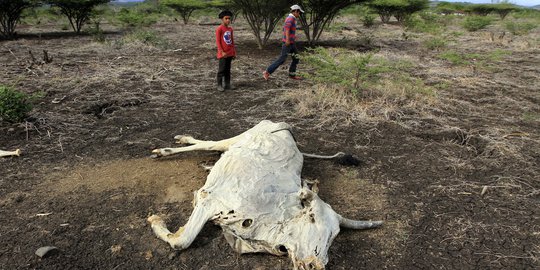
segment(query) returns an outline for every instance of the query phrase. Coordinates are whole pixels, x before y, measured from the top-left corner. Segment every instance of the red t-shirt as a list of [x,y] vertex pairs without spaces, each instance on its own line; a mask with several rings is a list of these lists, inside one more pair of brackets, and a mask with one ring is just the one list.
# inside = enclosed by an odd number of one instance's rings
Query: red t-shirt
[[226,53],[226,57],[231,57],[236,56],[236,52],[235,48],[233,35],[233,31],[232,27],[227,27],[223,25],[220,25],[220,26],[216,28],[216,36],[217,54],[217,58],[219,59],[223,58],[221,51],[222,53],[222,51]]

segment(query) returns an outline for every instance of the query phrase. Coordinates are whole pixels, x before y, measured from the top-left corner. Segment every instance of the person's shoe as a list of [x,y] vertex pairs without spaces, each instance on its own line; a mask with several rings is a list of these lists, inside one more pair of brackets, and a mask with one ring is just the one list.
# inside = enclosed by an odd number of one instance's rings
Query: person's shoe
[[269,72],[265,70],[263,73],[263,78],[266,80],[268,80],[270,76],[270,73]]
[[225,91],[225,89],[222,85],[218,85],[217,88],[217,90],[221,92]]
[[289,78],[295,80],[302,80],[303,78],[299,76],[295,75],[290,75]]

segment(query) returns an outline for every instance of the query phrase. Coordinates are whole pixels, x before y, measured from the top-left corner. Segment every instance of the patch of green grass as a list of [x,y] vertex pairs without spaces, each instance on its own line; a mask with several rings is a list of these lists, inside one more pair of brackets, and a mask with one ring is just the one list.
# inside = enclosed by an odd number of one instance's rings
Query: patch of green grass
[[448,61],[454,65],[467,65],[471,64],[475,62],[483,62],[483,63],[499,61],[503,59],[506,56],[511,55],[511,52],[503,50],[497,49],[490,52],[482,54],[476,53],[464,53],[458,52],[454,50],[450,50],[443,52],[438,55],[438,58]]
[[467,60],[464,55],[455,51],[451,50],[450,51],[446,51],[438,55],[438,58],[451,62],[454,65],[464,65],[469,64],[468,58]]
[[447,40],[441,37],[434,37],[423,42],[424,46],[430,50],[440,50],[446,48],[447,44]]
[[507,21],[504,25],[505,29],[507,30],[514,35],[525,35],[527,34],[538,26],[538,24],[531,22],[508,21]]
[[527,112],[523,114],[522,115],[522,120],[528,122],[540,121],[540,113],[532,112]]

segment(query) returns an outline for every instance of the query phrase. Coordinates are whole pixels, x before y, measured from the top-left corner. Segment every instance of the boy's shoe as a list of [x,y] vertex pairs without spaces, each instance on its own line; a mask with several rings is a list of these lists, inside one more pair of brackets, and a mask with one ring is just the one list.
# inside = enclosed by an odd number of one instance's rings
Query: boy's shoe
[[217,90],[221,92],[225,91],[225,89],[222,85],[218,85],[217,88]]
[[295,80],[302,80],[303,78],[299,76],[295,75],[290,75],[289,78]]
[[263,78],[266,80],[268,80],[270,76],[270,73],[269,72],[265,70],[263,73]]

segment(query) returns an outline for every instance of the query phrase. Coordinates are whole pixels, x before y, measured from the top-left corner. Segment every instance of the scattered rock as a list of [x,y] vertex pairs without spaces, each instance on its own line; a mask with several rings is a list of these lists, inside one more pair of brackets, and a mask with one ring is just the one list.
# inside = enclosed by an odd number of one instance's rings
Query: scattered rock
[[55,254],[59,253],[59,249],[57,247],[53,246],[43,246],[45,247],[41,247],[36,250],[35,254],[41,258],[44,258],[55,255]]

